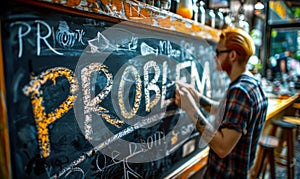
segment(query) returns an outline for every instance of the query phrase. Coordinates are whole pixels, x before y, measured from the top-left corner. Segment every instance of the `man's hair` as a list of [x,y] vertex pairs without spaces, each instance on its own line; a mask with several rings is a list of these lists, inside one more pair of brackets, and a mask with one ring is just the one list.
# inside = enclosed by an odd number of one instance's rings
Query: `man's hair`
[[248,62],[250,56],[252,56],[255,52],[255,46],[253,40],[249,34],[243,30],[239,28],[234,28],[230,27],[222,30],[220,36],[220,40],[224,41],[225,46],[229,49],[235,50],[242,58],[238,58],[241,60],[245,63]]

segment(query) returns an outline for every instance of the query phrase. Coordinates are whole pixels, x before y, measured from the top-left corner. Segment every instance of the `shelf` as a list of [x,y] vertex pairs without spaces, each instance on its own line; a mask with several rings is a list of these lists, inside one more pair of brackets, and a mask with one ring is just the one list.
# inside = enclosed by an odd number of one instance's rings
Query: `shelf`
[[192,20],[184,18],[178,15],[168,11],[162,10],[156,7],[138,1],[120,0],[103,0],[96,2],[92,2],[88,0],[62,0],[58,1],[48,0],[18,0],[25,3],[40,5],[50,4],[56,7],[65,7],[75,9],[82,12],[92,13],[96,16],[99,15],[103,15],[109,17],[118,19],[120,22],[125,21],[129,21],[136,22],[141,24],[164,29],[176,32],[178,32],[205,39],[214,41],[218,41],[218,36],[219,30],[210,27],[206,25],[201,24]]

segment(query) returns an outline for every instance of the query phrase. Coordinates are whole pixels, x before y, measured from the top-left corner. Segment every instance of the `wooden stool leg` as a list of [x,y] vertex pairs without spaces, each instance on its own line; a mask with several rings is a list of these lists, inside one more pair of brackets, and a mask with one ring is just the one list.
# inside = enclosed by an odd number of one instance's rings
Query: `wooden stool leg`
[[258,176],[260,172],[261,168],[261,166],[263,163],[263,158],[264,160],[263,155],[264,149],[260,146],[258,146],[258,149],[256,158],[255,163],[252,170],[251,177],[252,178],[256,178],[254,179],[258,178]]
[[294,135],[292,130],[288,130],[286,131],[287,135],[287,144],[288,148],[287,155],[287,167],[288,179],[294,179],[294,164],[295,166],[294,161],[294,137],[293,137]]
[[275,126],[273,125],[271,129],[270,135],[272,136],[276,136],[276,134],[277,126]]
[[268,154],[266,154],[266,156],[265,160],[263,164],[263,169],[262,167],[263,170],[262,175],[262,179],[266,178],[265,177],[265,176],[267,169],[269,161],[268,156]]
[[277,154],[281,155],[282,152],[284,147],[285,147],[286,143],[285,144],[286,140],[286,139],[288,135],[286,134],[284,129],[280,128],[276,131],[278,131],[277,133],[277,137],[280,139],[279,142],[278,146],[275,150]]
[[270,175],[272,179],[275,179],[275,167],[274,154],[274,150],[277,146],[278,148],[278,138],[277,138],[273,136],[262,136],[260,139],[259,143],[262,151],[262,157],[260,161],[262,162],[258,163],[259,171],[255,177],[256,178],[264,178],[267,169],[268,163],[269,165]]
[[296,139],[299,140],[300,140],[300,126],[298,124],[296,134]]
[[[257,175],[258,179],[262,173],[263,175],[264,176],[265,171],[267,163],[266,165],[267,161],[266,163],[266,156],[267,154],[266,149],[262,149],[262,154],[263,152],[262,159],[260,165],[260,167]],[[263,176],[262,178],[264,178]]]
[[269,162],[270,166],[271,178],[274,179],[275,179],[275,167],[274,154],[274,150],[271,150],[269,153]]
[[[283,136],[280,136],[280,141],[279,139],[280,145],[275,149],[281,153],[281,147],[281,142],[284,141],[286,142],[287,152],[287,153],[285,156],[286,162],[282,163],[285,165],[286,165],[287,171],[287,178],[290,179],[294,179],[294,170],[295,166],[294,151],[294,143],[295,137],[294,132],[297,127],[298,126],[294,124],[286,121],[277,120],[273,120],[272,123],[277,126],[279,126],[282,131]],[[281,157],[281,155],[278,156]]]

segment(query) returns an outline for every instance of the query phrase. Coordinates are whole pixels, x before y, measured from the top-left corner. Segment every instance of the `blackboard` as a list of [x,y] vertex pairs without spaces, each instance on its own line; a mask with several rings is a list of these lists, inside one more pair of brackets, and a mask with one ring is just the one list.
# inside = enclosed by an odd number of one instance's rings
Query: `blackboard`
[[215,42],[178,33],[142,26],[138,24],[127,22],[116,23],[117,19],[103,20],[95,15],[95,18],[63,11],[56,11],[45,8],[17,3],[10,3],[2,10],[1,21],[2,51],[4,66],[11,161],[13,178],[162,178],[207,146],[200,144],[200,136],[185,114],[174,104],[175,80],[184,80],[194,85],[207,96],[218,99],[220,91],[211,87],[218,85],[213,72],[212,52]]

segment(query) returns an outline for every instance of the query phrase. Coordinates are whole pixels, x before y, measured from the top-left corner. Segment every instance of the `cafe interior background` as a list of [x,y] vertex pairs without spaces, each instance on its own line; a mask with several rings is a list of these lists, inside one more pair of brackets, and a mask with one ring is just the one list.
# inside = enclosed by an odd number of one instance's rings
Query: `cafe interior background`
[[254,0],[246,1],[242,0],[238,1],[232,0],[229,3],[229,11],[226,9],[219,9],[220,12],[224,11],[225,24],[232,26],[239,26],[247,30],[254,40],[256,47],[256,54],[250,58],[248,66],[251,71],[262,81],[266,91],[271,95],[285,94],[290,95],[295,92],[294,88],[300,88],[300,84],[298,80],[300,76],[300,25],[300,1],[295,1],[273,0],[268,1],[264,0]]

